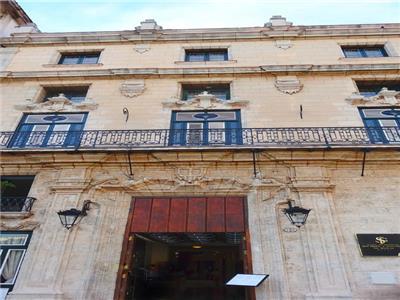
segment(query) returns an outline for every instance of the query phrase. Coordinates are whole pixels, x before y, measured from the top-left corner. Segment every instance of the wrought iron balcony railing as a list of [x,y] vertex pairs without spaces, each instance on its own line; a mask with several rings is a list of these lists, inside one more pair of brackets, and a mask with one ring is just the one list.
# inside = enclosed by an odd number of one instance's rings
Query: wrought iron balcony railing
[[76,149],[118,149],[184,147],[215,147],[219,146],[232,147],[276,147],[280,148],[319,147],[346,146],[400,145],[400,127],[376,127],[372,128],[356,127],[303,127],[301,128],[254,128],[232,129],[194,129],[186,130],[164,129],[134,130],[101,130],[75,131],[43,131],[21,132],[0,132],[0,148],[15,149]]
[[0,211],[3,212],[27,212],[31,211],[32,206],[36,198],[32,197],[10,197],[2,196],[0,200]]

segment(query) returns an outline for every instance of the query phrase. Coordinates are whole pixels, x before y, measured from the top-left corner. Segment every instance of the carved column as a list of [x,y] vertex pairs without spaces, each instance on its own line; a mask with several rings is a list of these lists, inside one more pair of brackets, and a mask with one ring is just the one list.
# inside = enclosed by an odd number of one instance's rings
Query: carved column
[[250,191],[247,197],[248,201],[248,219],[251,242],[252,257],[253,263],[253,273],[258,274],[269,274],[270,276],[263,284],[256,288],[256,294],[257,300],[270,299],[289,299],[288,286],[281,241],[279,237],[279,231],[277,211],[276,207],[278,203],[286,198],[285,185],[274,180],[263,180],[255,179],[253,182],[253,187]]
[[[325,177],[309,177],[297,176],[302,174],[302,170],[296,170],[298,174],[292,185],[294,192],[298,194],[296,204],[312,210],[307,221],[306,225],[296,232],[288,233],[284,233],[283,238],[289,278],[291,289],[291,297],[295,298],[318,299],[346,299],[351,298],[351,292],[348,277],[346,273],[346,267],[338,239],[338,227],[335,223],[334,209],[332,203],[332,193],[333,187]],[[280,222],[288,224],[288,220],[284,220],[285,216],[280,216]]]

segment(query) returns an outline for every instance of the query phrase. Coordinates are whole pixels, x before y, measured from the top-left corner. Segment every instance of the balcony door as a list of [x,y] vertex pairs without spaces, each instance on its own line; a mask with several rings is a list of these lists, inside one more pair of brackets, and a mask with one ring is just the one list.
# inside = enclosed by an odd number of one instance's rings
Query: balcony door
[[20,123],[11,144],[11,147],[16,148],[35,148],[39,147],[72,148],[78,145],[87,115],[86,113],[74,113],[70,114],[25,114]]
[[367,129],[368,136],[372,143],[376,143],[387,144],[396,142],[396,143],[400,142],[400,108],[391,107],[382,107],[380,108],[360,108],[360,113],[363,119],[364,124]]
[[173,112],[172,115],[171,127],[170,144],[174,146],[180,145],[181,146],[221,145],[235,145],[242,144],[240,113],[239,109],[230,111],[191,111]]

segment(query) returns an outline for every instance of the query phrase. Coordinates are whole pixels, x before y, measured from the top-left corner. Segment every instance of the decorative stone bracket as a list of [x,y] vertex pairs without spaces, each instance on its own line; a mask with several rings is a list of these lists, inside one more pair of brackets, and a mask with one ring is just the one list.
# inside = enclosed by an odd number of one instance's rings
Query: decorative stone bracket
[[31,99],[26,99],[25,104],[14,105],[14,109],[25,111],[53,111],[57,112],[62,111],[72,111],[91,110],[96,110],[99,105],[89,98],[87,98],[82,102],[76,103],[68,99],[65,95],[61,93],[58,96],[49,98],[43,102],[36,102]]
[[400,92],[398,91],[392,90],[388,90],[388,89],[384,87],[377,95],[370,97],[366,97],[356,92],[355,92],[349,97],[345,99],[345,100],[351,104],[355,105],[362,104],[373,104],[371,105],[382,104],[393,105],[400,104]]
[[302,90],[303,86],[297,76],[277,76],[275,82],[275,87],[281,92],[287,94],[294,94],[299,92]]
[[206,90],[192,99],[184,101],[177,98],[171,98],[167,100],[162,103],[164,107],[177,108],[205,109],[224,108],[239,107],[243,107],[248,105],[249,101],[247,100],[241,100],[237,99],[227,100],[220,99],[213,95],[208,93]]

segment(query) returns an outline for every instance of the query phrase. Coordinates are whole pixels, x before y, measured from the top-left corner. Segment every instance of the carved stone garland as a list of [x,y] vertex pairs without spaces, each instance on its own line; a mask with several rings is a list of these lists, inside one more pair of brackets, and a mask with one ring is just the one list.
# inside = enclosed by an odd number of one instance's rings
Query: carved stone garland
[[171,98],[167,100],[162,103],[164,107],[177,108],[205,109],[223,108],[230,107],[240,107],[247,106],[249,102],[248,100],[241,100],[237,99],[227,100],[220,99],[212,94],[210,94],[206,91],[189,100],[181,100],[177,98]]
[[373,105],[380,104],[395,105],[400,104],[400,92],[398,91],[392,90],[388,90],[388,89],[384,87],[377,95],[371,97],[367,97],[355,92],[349,97],[345,99],[348,103],[355,105],[362,104],[371,104]]
[[13,105],[15,109],[25,111],[51,111],[53,112],[68,111],[96,110],[99,105],[89,98],[85,98],[85,100],[81,102],[74,102],[68,99],[65,95],[61,93],[57,96],[49,98],[43,102],[36,102],[31,99],[26,99],[24,104]]

